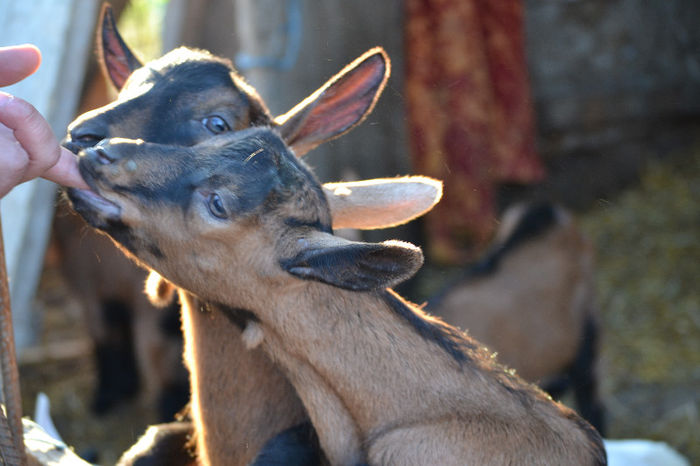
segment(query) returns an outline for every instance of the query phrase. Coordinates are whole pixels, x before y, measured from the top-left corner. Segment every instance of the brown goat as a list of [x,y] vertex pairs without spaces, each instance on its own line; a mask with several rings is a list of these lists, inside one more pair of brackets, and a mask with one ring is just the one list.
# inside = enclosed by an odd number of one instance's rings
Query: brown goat
[[[332,236],[330,210],[320,185],[274,131],[267,128],[251,128],[187,148],[124,140],[107,141],[85,152],[79,167],[92,191],[68,189],[74,207],[91,225],[107,233],[127,251],[177,285],[207,300],[215,310],[244,322],[243,340],[248,348],[260,348],[281,366],[299,395],[317,431],[325,456],[334,464],[606,464],[604,447],[597,432],[570,410],[499,366],[484,348],[454,328],[428,316],[387,289],[412,275],[422,265],[422,252],[410,244],[393,241],[377,244],[354,242]],[[223,372],[232,360],[215,361]]]
[[[348,131],[370,112],[388,76],[389,60],[381,49],[374,49],[363,55],[290,112],[273,120],[255,91],[243,82],[228,62],[199,51],[179,49],[143,67],[125,45],[105,9],[103,17],[101,52],[107,73],[121,92],[116,102],[81,116],[69,128],[65,145],[75,151],[94,145],[103,138],[118,136],[187,145],[216,136],[222,122],[233,131],[255,124],[275,125],[299,155],[326,140]],[[245,351],[239,338],[230,337],[238,330],[224,314],[197,312],[209,305],[190,295],[182,295],[188,365],[192,372],[192,414],[196,429],[196,443],[203,463],[248,464],[269,439],[307,419],[294,390],[263,353]],[[398,180],[329,184],[324,188],[335,216],[334,227],[378,228],[404,222],[430,208],[440,195],[440,186],[419,177]],[[223,373],[216,363],[223,356],[237,364]],[[154,115],[153,111],[166,105],[167,110]],[[199,118],[200,127],[193,124],[192,114]],[[160,291],[172,291],[167,284]]]
[[475,338],[497,353],[500,361],[513,369],[526,380],[538,383],[555,397],[560,396],[570,381],[581,415],[603,433],[603,408],[598,395],[595,365],[596,359],[597,310],[594,287],[592,246],[577,226],[571,215],[562,208],[545,202],[517,204],[506,211],[490,251],[465,270],[462,277],[430,301],[429,310],[453,325],[466,330]]

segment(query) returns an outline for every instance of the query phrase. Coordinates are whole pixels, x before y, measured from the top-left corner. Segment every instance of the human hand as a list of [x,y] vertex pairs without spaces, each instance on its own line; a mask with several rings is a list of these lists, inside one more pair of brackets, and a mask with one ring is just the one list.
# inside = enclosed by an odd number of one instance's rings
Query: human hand
[[[59,145],[48,123],[32,105],[21,99],[0,91],[0,199],[16,185],[37,177],[43,177],[60,184],[81,188],[88,188],[78,171],[76,156]],[[40,51],[34,45],[19,45],[21,46],[0,47],[0,86],[6,86],[19,81],[32,74],[39,66],[41,59]]]

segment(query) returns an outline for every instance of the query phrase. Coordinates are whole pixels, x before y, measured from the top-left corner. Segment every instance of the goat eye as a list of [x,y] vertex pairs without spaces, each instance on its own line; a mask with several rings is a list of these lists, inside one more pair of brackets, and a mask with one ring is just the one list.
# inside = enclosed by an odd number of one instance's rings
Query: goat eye
[[224,119],[216,115],[214,116],[207,117],[202,120],[202,124],[213,134],[220,134],[230,130],[229,126]]
[[208,201],[208,207],[211,214],[218,218],[223,219],[228,217],[223,201],[218,194],[214,193],[209,196]]

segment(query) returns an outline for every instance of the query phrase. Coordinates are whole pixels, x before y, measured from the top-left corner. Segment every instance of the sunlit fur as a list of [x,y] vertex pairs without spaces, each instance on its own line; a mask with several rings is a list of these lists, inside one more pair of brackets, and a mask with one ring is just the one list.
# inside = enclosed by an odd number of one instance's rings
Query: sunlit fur
[[[478,343],[451,327],[429,316],[383,287],[410,276],[423,261],[419,249],[402,243],[352,243],[329,234],[330,213],[319,185],[270,129],[243,131],[221,143],[209,143],[188,149],[125,141],[105,144],[103,149],[114,161],[102,165],[94,150],[81,160],[81,170],[91,187],[118,206],[120,212],[74,190],[70,194],[79,212],[167,279],[225,310],[243,309],[265,334],[260,347],[278,363],[299,395],[317,431],[323,451],[332,464],[590,464],[605,464],[605,454],[599,434],[569,409],[550,400],[543,392],[504,370]],[[211,216],[205,199],[214,191],[229,199],[227,219]],[[129,163],[138,160],[138,170],[128,170]],[[374,286],[362,288],[367,279]],[[225,367],[229,360],[216,361]]]

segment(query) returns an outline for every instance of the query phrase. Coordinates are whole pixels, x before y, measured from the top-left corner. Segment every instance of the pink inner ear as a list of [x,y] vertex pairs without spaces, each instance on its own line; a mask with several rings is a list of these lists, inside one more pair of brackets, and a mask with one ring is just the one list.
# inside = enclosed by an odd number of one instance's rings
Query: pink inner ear
[[122,88],[132,71],[130,68],[128,61],[119,40],[107,31],[103,32],[103,49],[105,52],[105,67],[110,78],[113,83],[118,90]]
[[370,112],[373,105],[381,90],[385,67],[381,58],[377,57],[364,63],[353,72],[342,77],[325,91],[323,95],[311,113],[297,137],[302,140],[309,135],[315,134],[341,133],[345,131],[355,124],[359,123],[366,113]]
[[390,62],[381,49],[373,49],[354,61],[323,86],[286,114],[279,117],[275,120],[282,126],[286,141],[300,156],[322,143],[339,136],[361,122],[372,109],[382,91],[389,74]]
[[100,62],[104,72],[110,79],[118,91],[121,89],[131,73],[137,68],[142,65],[125,44],[118,32],[111,7],[107,3],[102,8],[100,27],[97,36],[97,45]]

